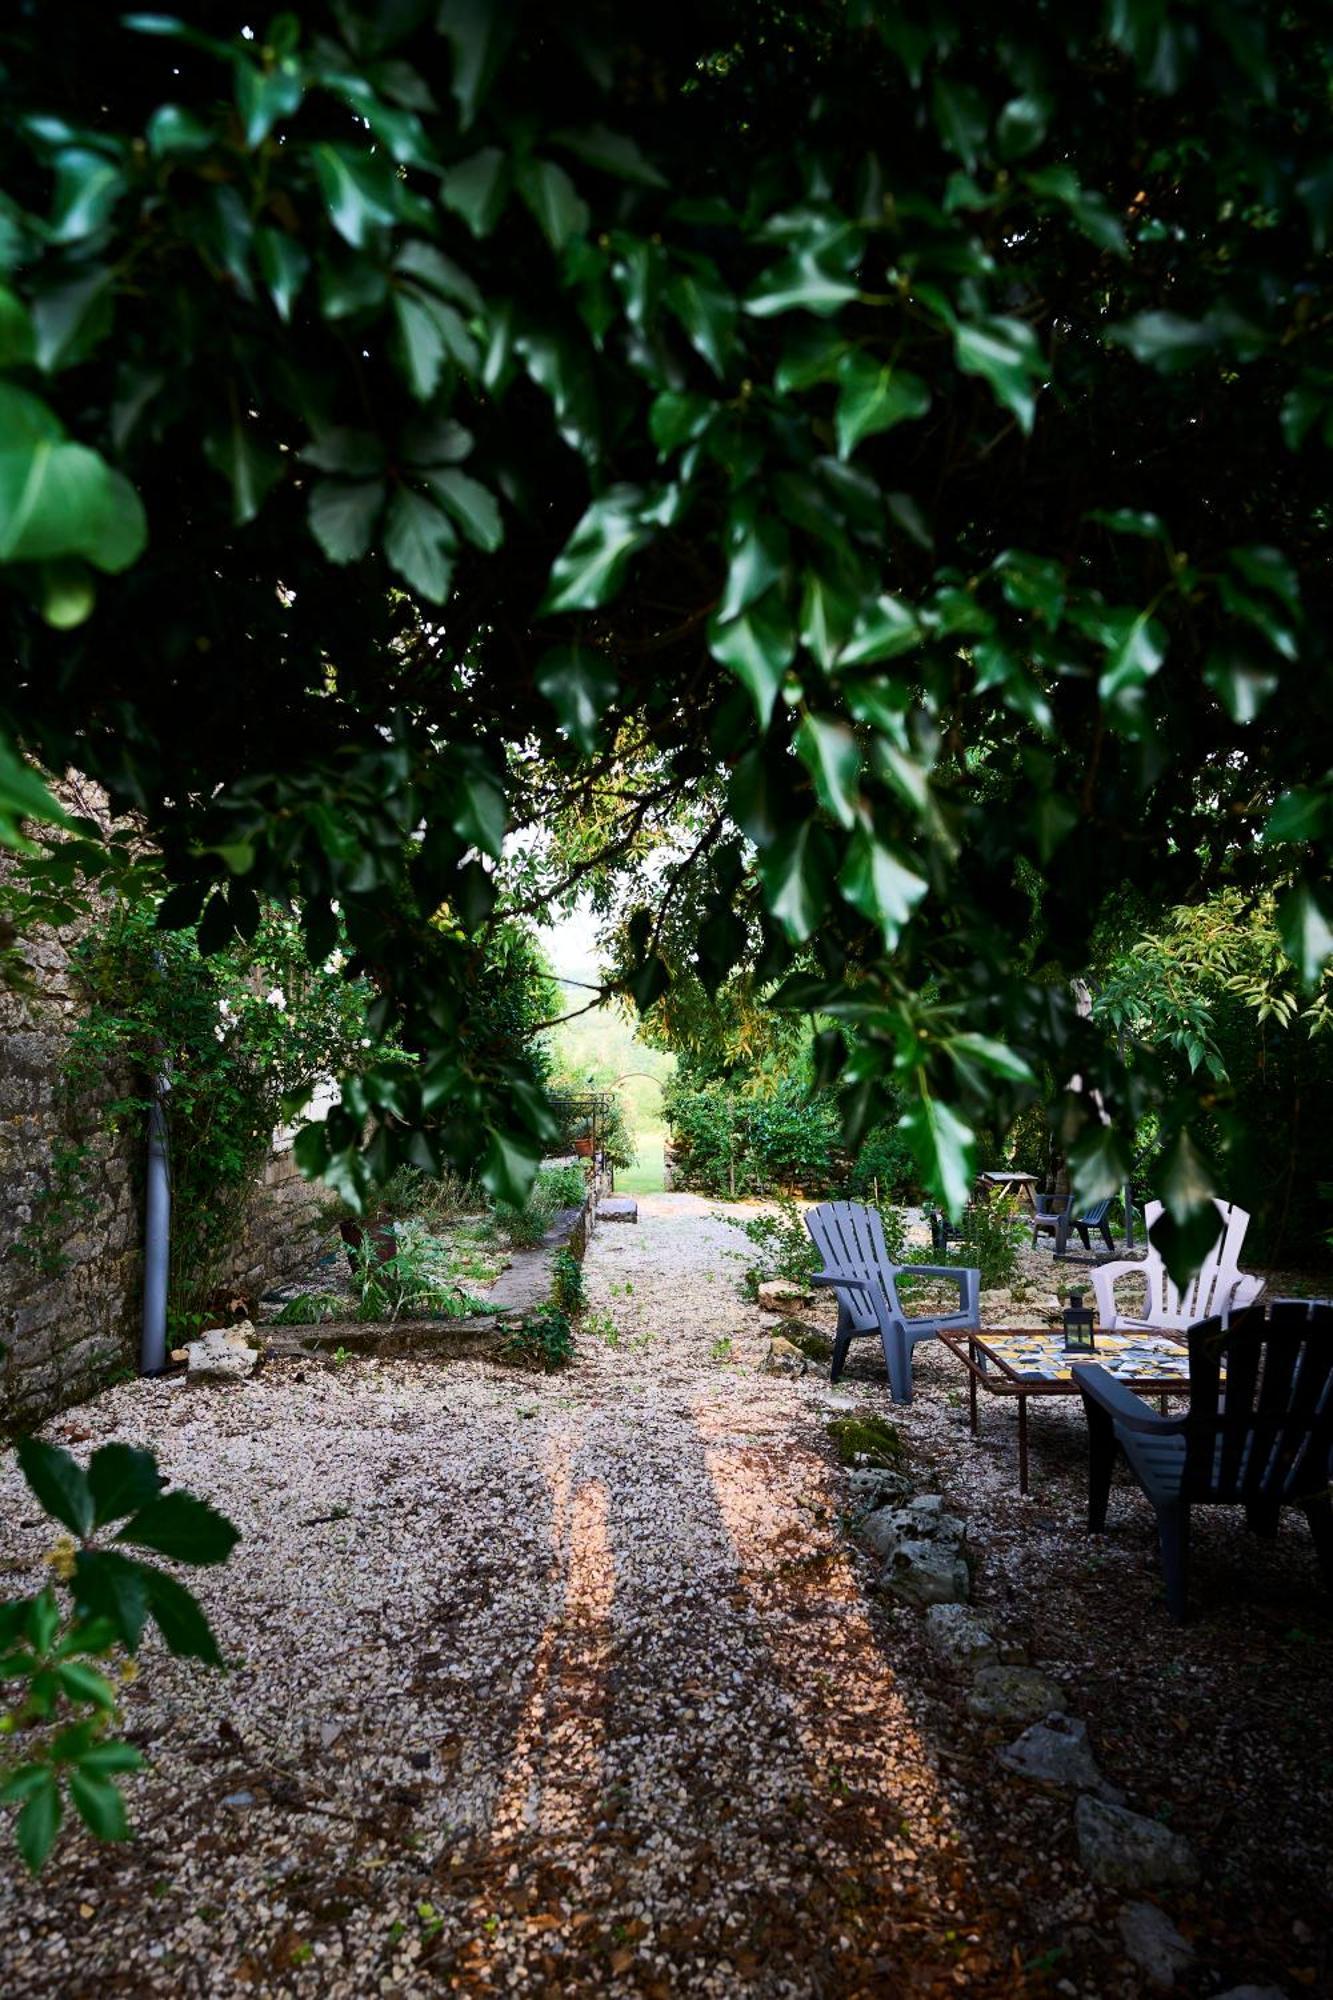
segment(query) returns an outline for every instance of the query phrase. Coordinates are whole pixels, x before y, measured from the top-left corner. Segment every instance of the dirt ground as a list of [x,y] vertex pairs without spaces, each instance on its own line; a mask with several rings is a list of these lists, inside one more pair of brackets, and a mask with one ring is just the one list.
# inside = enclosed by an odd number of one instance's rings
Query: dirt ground
[[[758,1373],[774,1320],[738,1294],[744,1243],[718,1203],[641,1196],[639,1224],[598,1229],[586,1260],[589,1303],[572,1369],[542,1378],[484,1360],[275,1362],[242,1387],[128,1383],[56,1421],[46,1434],[82,1454],[110,1435],[150,1444],[173,1479],[224,1507],[245,1537],[229,1564],[199,1586],[231,1667],[224,1677],[146,1647],[124,1714],[151,1767],[130,1785],[134,1840],[112,1850],[72,1832],[40,1884],[6,1861],[0,1886],[0,1995],[467,1994],[658,1996],[1138,1995],[1151,1989],[1122,1951],[1117,1898],[1092,1889],[1076,1858],[1070,1799],[1004,1775],[994,1754],[1018,1729],[968,1716],[961,1688],[925,1649],[921,1615],[875,1593],[875,1564],[850,1536],[849,1496],[826,1431],[830,1415],[869,1410],[899,1420],[912,1476],[968,1519],[978,1610],[1065,1688],[1109,1780],[1195,1843],[1203,1885],[1162,1900],[1198,1953],[1175,1990],[1197,2000],[1245,1979],[1294,1995],[1330,1991],[1333,1618],[1299,1517],[1270,1548],[1224,1511],[1198,1521],[1192,1625],[1180,1631],[1164,1615],[1150,1510],[1122,1479],[1104,1540],[1085,1535],[1086,1441],[1077,1403],[1033,1410],[1033,1492],[1018,1496],[1013,1407],[988,1398],[972,1440],[961,1365],[943,1348],[918,1348],[915,1403],[890,1412],[879,1356],[865,1343],[836,1392],[818,1368],[796,1381]],[[11,1460],[0,1469],[0,1561],[14,1590],[38,1579],[48,1536]]]

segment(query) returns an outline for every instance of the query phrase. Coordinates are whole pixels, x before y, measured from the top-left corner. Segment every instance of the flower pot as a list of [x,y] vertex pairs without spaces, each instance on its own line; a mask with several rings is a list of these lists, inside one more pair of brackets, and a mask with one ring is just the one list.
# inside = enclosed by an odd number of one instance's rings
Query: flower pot
[[593,1139],[589,1138],[579,1138],[574,1141],[574,1151],[577,1157],[589,1159],[593,1157],[594,1148]]

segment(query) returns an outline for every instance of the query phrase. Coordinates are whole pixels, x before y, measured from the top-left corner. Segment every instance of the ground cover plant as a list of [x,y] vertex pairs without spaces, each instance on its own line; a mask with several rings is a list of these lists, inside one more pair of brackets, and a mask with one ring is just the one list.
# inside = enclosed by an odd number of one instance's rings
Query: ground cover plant
[[[1015,19],[1011,8],[688,8],[638,15],[408,4],[389,13],[353,2],[235,37],[81,4],[58,39],[22,13],[3,24],[6,492],[20,497],[1,543],[12,673],[2,694],[6,824],[39,827],[54,807],[15,751],[82,768],[142,814],[172,883],[164,923],[197,923],[205,951],[253,929],[263,897],[294,898],[316,963],[346,927],[352,972],[374,971],[370,1052],[300,1156],[358,1203],[396,1159],[470,1164],[516,1203],[551,1133],[533,1067],[474,1024],[471,1000],[507,889],[503,838],[574,793],[585,834],[560,850],[558,889],[634,857],[657,812],[685,831],[673,862],[626,907],[619,983],[646,1007],[671,986],[670,907],[685,903],[705,989],[747,961],[764,992],[827,1017],[820,1076],[841,1085],[849,1141],[873,1121],[889,1087],[927,1189],[961,1207],[979,1129],[1034,1102],[1039,1064],[1058,1065],[1058,1119],[1082,1194],[1121,1183],[1136,1122],[1155,1100],[1170,1256],[1199,1255],[1212,1226],[1204,1077],[1125,1061],[1068,990],[1104,914],[1130,891],[1177,902],[1215,885],[1273,888],[1278,935],[1301,980],[1317,979],[1330,942],[1326,569],[1328,440],[1326,74],[1296,16],[1275,6],[1126,4]],[[401,1056],[375,1053],[391,1018]]]

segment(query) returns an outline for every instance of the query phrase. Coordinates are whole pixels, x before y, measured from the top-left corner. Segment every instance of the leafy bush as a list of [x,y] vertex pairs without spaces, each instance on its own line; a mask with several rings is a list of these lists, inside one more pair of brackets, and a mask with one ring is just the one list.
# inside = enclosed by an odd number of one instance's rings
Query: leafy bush
[[418,1224],[407,1222],[397,1225],[395,1253],[387,1259],[378,1257],[372,1239],[366,1238],[353,1253],[354,1280],[359,1294],[356,1317],[364,1321],[393,1321],[401,1317],[437,1316],[457,1319],[485,1309],[485,1304],[464,1292],[449,1272],[447,1251]]
[[974,1202],[965,1209],[957,1237],[938,1261],[958,1266],[979,1269],[982,1290],[1010,1286],[1020,1272],[1019,1251],[1028,1234],[1029,1226],[1016,1199],[997,1195],[989,1200]]
[[679,1077],[664,1092],[664,1112],[672,1135],[674,1184],[716,1196],[746,1196],[798,1190],[812,1198],[835,1192],[874,1200],[877,1185],[880,1200],[910,1198],[920,1178],[908,1147],[892,1124],[877,1125],[867,1136],[853,1160],[845,1152],[837,1107],[831,1095],[812,1093],[800,1075],[761,1077],[741,1086],[721,1078],[702,1082]]
[[552,1301],[559,1310],[568,1315],[576,1315],[583,1307],[586,1297],[582,1264],[569,1248],[558,1251],[552,1261]]
[[852,1164],[846,1180],[847,1190],[854,1198],[879,1202],[908,1202],[915,1199],[920,1185],[920,1170],[908,1145],[894,1124],[884,1123],[876,1126],[867,1134]]
[[[129,1825],[115,1778],[142,1767],[140,1751],[111,1734],[118,1718],[116,1684],[96,1661],[126,1678],[124,1654],[136,1654],[149,1616],[172,1654],[220,1667],[223,1662],[207,1619],[193,1595],[175,1577],[127,1552],[144,1548],[180,1563],[202,1566],[224,1563],[239,1538],[235,1527],[211,1506],[183,1492],[165,1493],[153,1453],[119,1442],[95,1450],[86,1470],[63,1450],[28,1437],[16,1447],[20,1469],[42,1509],[67,1532],[48,1557],[55,1579],[69,1594],[65,1605],[51,1584],[30,1597],[0,1604],[0,1682],[18,1684],[11,1706],[0,1717],[0,1740],[18,1753],[16,1761],[0,1767],[0,1804],[19,1807],[15,1831],[19,1851],[33,1873],[44,1865],[64,1820],[65,1790],[84,1823],[101,1841],[127,1838]],[[97,1535],[118,1524],[108,1546]]]
[[575,1164],[555,1168],[543,1168],[537,1174],[527,1201],[522,1208],[510,1203],[496,1202],[494,1210],[497,1223],[515,1248],[530,1248],[540,1244],[561,1208],[582,1207],[587,1197],[587,1181],[583,1169]]
[[334,1293],[306,1293],[289,1299],[273,1317],[272,1323],[278,1325],[313,1325],[335,1318],[342,1303]]
[[553,1372],[567,1365],[574,1353],[573,1331],[568,1316],[554,1305],[534,1314],[528,1315],[505,1334],[499,1345],[499,1352],[505,1360],[521,1365],[541,1367],[544,1372]]

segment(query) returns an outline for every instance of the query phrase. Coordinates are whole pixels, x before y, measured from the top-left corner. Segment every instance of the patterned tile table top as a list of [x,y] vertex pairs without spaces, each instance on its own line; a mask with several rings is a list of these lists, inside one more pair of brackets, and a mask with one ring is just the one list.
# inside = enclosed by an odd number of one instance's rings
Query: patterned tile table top
[[983,1367],[987,1355],[994,1357],[1019,1376],[1036,1381],[1072,1383],[1074,1368],[1085,1363],[1101,1365],[1115,1378],[1139,1383],[1156,1382],[1189,1383],[1189,1359],[1187,1350],[1169,1339],[1151,1335],[1124,1335],[1097,1332],[1093,1353],[1074,1357],[1065,1352],[1061,1333],[1011,1332],[988,1333],[984,1329],[979,1337]]

